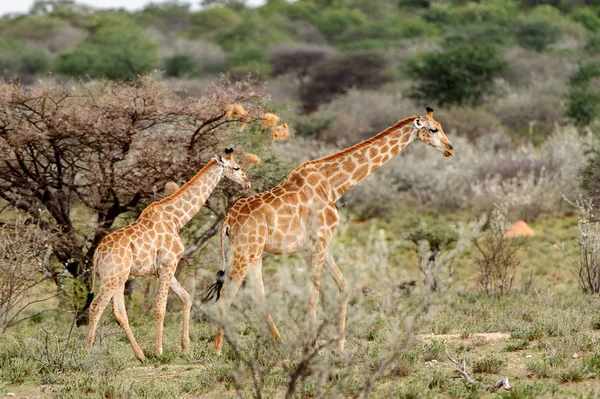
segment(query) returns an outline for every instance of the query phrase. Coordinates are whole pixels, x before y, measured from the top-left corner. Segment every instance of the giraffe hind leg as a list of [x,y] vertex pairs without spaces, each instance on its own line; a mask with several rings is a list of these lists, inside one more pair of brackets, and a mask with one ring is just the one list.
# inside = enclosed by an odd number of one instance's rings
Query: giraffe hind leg
[[124,294],[124,284],[118,288],[117,291],[113,297],[113,313],[120,325],[124,330],[129,340],[133,350],[137,359],[143,362],[145,358],[144,354],[137,342],[131,329],[129,324],[125,305]]
[[96,330],[100,319],[106,307],[115,293],[117,289],[112,286],[107,287],[102,285],[99,289],[98,295],[96,295],[89,307],[89,325],[87,341],[87,346],[92,349],[94,341]]
[[255,297],[260,311],[270,332],[277,340],[281,340],[280,334],[268,310],[265,293],[264,284],[262,277],[262,259],[260,256],[257,261],[250,267],[250,274],[252,278],[252,283],[254,287]]
[[239,289],[245,277],[248,261],[244,256],[243,259],[234,258],[232,269],[225,278],[220,299],[217,303],[219,307],[218,311],[217,330],[214,346],[214,349],[217,355],[220,356],[223,344],[226,313],[229,309],[235,296]]

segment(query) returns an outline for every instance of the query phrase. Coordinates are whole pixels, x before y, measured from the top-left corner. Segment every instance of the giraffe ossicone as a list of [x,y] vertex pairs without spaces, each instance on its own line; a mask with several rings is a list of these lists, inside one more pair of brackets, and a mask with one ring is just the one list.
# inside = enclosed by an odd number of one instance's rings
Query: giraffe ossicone
[[168,197],[153,203],[144,210],[136,221],[106,236],[99,245],[94,254],[92,270],[92,291],[96,285],[97,292],[89,307],[90,312],[87,345],[91,348],[94,342],[95,332],[102,313],[112,298],[114,316],[125,331],[136,357],[142,362],[146,357],[137,342],[129,325],[124,302],[124,284],[130,276],[144,276],[155,275],[159,279],[157,300],[155,305],[156,327],[155,354],[162,354],[163,325],[169,289],[173,290],[182,303],[184,315],[181,345],[184,351],[189,350],[189,321],[192,302],[190,296],[174,276],[178,263],[184,252],[184,246],[178,232],[199,211],[223,176],[245,187],[250,187],[250,181],[235,159],[232,149],[227,149],[224,156],[218,154],[188,182]]
[[[433,117],[433,109],[426,107],[426,115],[405,118],[371,138],[349,148],[325,157],[301,164],[281,183],[272,189],[237,201],[225,217],[221,231],[221,254],[226,274],[221,294],[218,325],[214,348],[219,355],[223,344],[225,315],[246,275],[253,280],[257,304],[271,333],[278,339],[280,334],[268,311],[262,278],[262,251],[274,254],[290,254],[306,248],[311,254],[313,292],[309,302],[312,320],[316,322],[316,307],[319,294],[321,269],[324,265],[337,285],[341,294],[338,325],[339,332],[338,349],[343,351],[346,311],[349,295],[348,284],[327,249],[340,220],[335,204],[341,196],[397,154],[414,140],[421,141],[439,151],[446,157],[454,155],[454,149],[443,131],[442,127]],[[226,265],[225,256],[227,243],[233,256],[230,263]]]

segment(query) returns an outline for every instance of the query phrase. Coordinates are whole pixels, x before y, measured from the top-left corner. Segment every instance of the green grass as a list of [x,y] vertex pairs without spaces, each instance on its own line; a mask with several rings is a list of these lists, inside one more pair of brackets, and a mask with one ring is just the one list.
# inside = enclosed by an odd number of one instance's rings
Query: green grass
[[[331,249],[353,290],[348,311],[346,352],[338,354],[325,342],[336,333],[337,289],[325,273],[322,278],[319,318],[325,325],[318,339],[323,349],[303,366],[301,361],[312,349],[313,330],[309,322],[310,270],[298,256],[270,257],[265,260],[265,282],[269,306],[282,335],[282,341],[275,344],[262,325],[262,317],[256,313],[248,289],[242,288],[230,313],[235,321],[231,344],[226,341],[221,358],[213,354],[214,325],[209,321],[215,306],[194,304],[190,353],[184,354],[180,351],[181,312],[169,312],[165,320],[164,355],[153,357],[154,319],[151,312],[144,311],[140,284],[128,308],[131,324],[139,343],[149,356],[144,365],[136,361],[125,336],[107,309],[93,350],[83,348],[87,328],[76,328],[70,340],[66,340],[71,321],[68,313],[52,313],[10,329],[0,337],[0,392],[13,392],[25,396],[80,398],[237,397],[284,397],[293,375],[297,375],[295,397],[355,397],[370,391],[370,397],[427,398],[450,398],[501,397],[505,398],[582,397],[593,387],[600,387],[600,341],[597,297],[581,294],[567,265],[577,259],[573,217],[542,218],[532,225],[538,235],[527,240],[522,251],[523,263],[513,294],[495,299],[479,293],[470,250],[454,260],[455,273],[450,290],[432,295],[422,289],[414,246],[403,240],[403,219],[400,214],[394,223],[375,220],[360,225],[346,220]],[[470,386],[457,376],[452,363],[445,357],[446,348],[454,356],[463,360],[476,385]],[[514,388],[511,392],[489,390],[490,386],[505,374]],[[399,281],[417,279],[417,289],[408,295],[398,290]],[[443,223],[467,221],[467,215],[438,216]],[[531,276],[534,282],[525,290],[525,280]],[[564,243],[564,253],[553,247]]]

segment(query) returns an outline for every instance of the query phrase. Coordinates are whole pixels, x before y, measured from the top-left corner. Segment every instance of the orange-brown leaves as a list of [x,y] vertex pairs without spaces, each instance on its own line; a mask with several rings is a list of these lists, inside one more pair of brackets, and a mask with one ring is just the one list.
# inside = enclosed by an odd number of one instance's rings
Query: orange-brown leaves
[[271,129],[271,135],[273,140],[283,140],[290,136],[290,132],[289,127],[286,122],[279,126],[273,126]]
[[256,154],[250,153],[246,153],[244,156],[242,163],[243,163],[243,167],[246,168],[251,167],[251,166],[260,164],[263,161]]
[[271,127],[276,126],[278,122],[279,123],[280,119],[278,116],[272,113],[265,113],[262,117],[261,126],[266,127]]

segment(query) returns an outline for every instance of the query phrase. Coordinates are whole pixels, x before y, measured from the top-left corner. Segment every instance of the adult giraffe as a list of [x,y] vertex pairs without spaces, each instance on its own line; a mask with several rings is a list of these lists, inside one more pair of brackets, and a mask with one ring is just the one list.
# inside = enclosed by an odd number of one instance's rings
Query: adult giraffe
[[397,154],[413,140],[419,140],[440,151],[445,157],[454,156],[453,148],[440,125],[433,117],[433,109],[426,107],[427,114],[419,117],[411,116],[398,122],[370,139],[334,154],[301,164],[281,183],[272,189],[237,201],[225,218],[221,232],[221,253],[225,264],[225,240],[229,240],[233,259],[226,278],[222,270],[218,275],[219,281],[212,287],[218,294],[222,284],[221,296],[222,300],[214,348],[219,355],[223,341],[224,316],[248,271],[251,275],[257,291],[258,305],[272,334],[279,338],[279,333],[267,309],[262,276],[262,252],[266,251],[273,254],[289,254],[305,248],[311,252],[312,278],[314,288],[309,304],[312,317],[316,321],[316,306],[319,294],[319,277],[323,264],[331,274],[341,292],[338,350],[343,351],[346,310],[349,294],[346,281],[327,249],[340,219],[335,204],[343,194]]
[[184,351],[189,350],[189,325],[190,311],[192,303],[189,295],[174,276],[179,261],[184,251],[184,245],[178,233],[200,209],[221,179],[226,177],[246,187],[250,187],[250,182],[238,164],[231,149],[226,149],[225,156],[217,155],[187,183],[167,198],[153,203],[144,210],[136,221],[106,236],[102,241],[94,254],[92,276],[92,288],[96,279],[98,291],[89,307],[89,330],[86,345],[93,347],[96,328],[104,309],[112,298],[114,316],[124,330],[138,359],[143,362],[145,357],[135,338],[129,325],[124,302],[124,285],[129,276],[141,276],[156,275],[159,279],[157,300],[155,306],[156,322],[155,354],[162,354],[163,324],[169,288],[173,290],[182,303],[184,314],[183,329],[181,344]]

